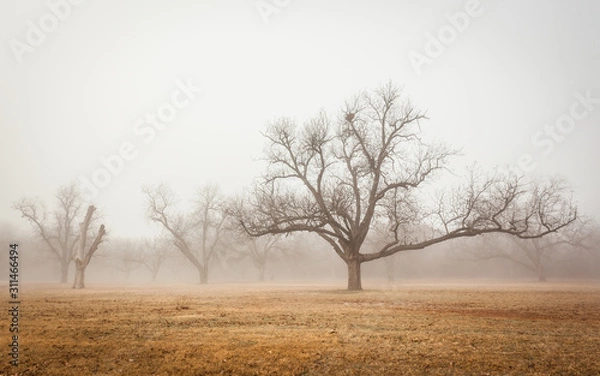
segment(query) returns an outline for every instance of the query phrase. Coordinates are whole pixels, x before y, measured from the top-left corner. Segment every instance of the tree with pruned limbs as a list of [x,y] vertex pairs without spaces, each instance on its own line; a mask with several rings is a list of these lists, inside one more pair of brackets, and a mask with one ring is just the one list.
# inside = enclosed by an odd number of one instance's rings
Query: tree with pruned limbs
[[32,226],[36,234],[42,241],[60,265],[60,283],[67,283],[69,268],[73,258],[79,238],[79,231],[77,219],[80,215],[82,204],[82,198],[80,192],[75,184],[71,184],[59,188],[55,196],[57,203],[56,209],[52,212],[48,212],[44,204],[34,199],[24,198],[14,204],[13,208],[21,213],[21,216],[27,220]]
[[79,226],[79,242],[77,250],[74,256],[75,270],[75,277],[73,287],[79,289],[85,288],[85,271],[98,247],[102,242],[106,232],[104,224],[101,224],[95,236],[90,233],[96,210],[96,206],[90,205],[83,220]]
[[[443,145],[426,143],[422,140],[420,126],[426,115],[411,104],[397,87],[389,84],[371,93],[365,91],[346,103],[335,122],[323,112],[302,126],[289,119],[284,118],[271,123],[264,134],[268,142],[266,152],[267,172],[246,199],[248,209],[240,210],[236,214],[245,230],[253,236],[307,231],[314,233],[326,241],[348,267],[348,290],[361,290],[361,264],[408,250],[417,250],[452,239],[494,232],[506,233],[522,238],[536,238],[555,232],[575,220],[576,212],[564,190],[556,190],[552,185],[542,184],[532,186],[519,177],[511,174],[482,175],[474,170],[465,185],[443,196],[433,204],[425,203],[423,186],[441,171],[455,151]],[[389,241],[371,252],[362,252],[362,247],[373,226],[383,220],[390,234]],[[406,229],[419,228],[424,222],[433,229],[426,233],[412,233]]]
[[194,266],[198,271],[201,285],[207,283],[210,263],[215,260],[221,249],[227,216],[224,200],[219,191],[218,185],[206,185],[199,188],[194,203],[193,211],[186,214],[179,212],[176,207],[177,201],[173,192],[164,183],[155,186],[143,188],[147,198],[147,218],[161,225],[167,232],[177,248]]

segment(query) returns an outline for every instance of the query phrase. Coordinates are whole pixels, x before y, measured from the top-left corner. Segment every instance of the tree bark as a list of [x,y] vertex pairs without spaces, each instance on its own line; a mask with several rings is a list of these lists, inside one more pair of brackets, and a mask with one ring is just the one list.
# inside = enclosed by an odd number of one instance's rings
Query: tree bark
[[346,261],[348,269],[348,290],[353,291],[357,291],[362,290],[361,277],[361,262],[356,259],[351,259]]

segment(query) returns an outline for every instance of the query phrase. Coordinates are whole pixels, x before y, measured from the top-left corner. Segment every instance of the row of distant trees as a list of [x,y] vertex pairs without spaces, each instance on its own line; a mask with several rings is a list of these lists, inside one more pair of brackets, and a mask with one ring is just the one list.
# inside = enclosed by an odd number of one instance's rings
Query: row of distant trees
[[[143,238],[139,239],[121,238],[111,239],[103,252],[98,255],[111,265],[113,269],[122,273],[125,281],[129,280],[131,273],[139,269],[144,269],[149,275],[151,282],[156,282],[160,272],[169,261],[175,261],[178,265],[183,257],[183,261],[196,270],[196,279],[200,275],[194,264],[180,252],[165,233],[153,238]],[[250,263],[253,267],[253,271],[256,275],[256,280],[262,282],[266,280],[267,265],[269,261],[277,261],[291,255],[277,237],[271,237],[267,239],[257,239],[251,238],[244,241],[239,238],[230,243],[231,239],[225,238],[226,246],[219,246],[214,255],[208,262],[208,268],[202,268],[212,271],[215,265],[241,265]],[[223,235],[227,237],[227,231]],[[271,244],[263,244],[267,241]]]
[[[208,281],[211,262],[223,249],[243,247],[258,265],[263,265],[282,234],[311,233],[320,238],[347,266],[349,290],[362,290],[361,265],[408,251],[417,251],[455,239],[497,234],[525,240],[539,248],[551,237],[568,238],[583,222],[572,200],[570,188],[562,180],[528,181],[522,176],[510,172],[489,174],[472,167],[463,183],[432,196],[427,185],[447,169],[449,161],[458,151],[441,144],[425,141],[421,129],[427,114],[412,105],[399,88],[390,83],[370,92],[362,92],[344,103],[337,117],[331,118],[324,111],[301,125],[288,118],[277,119],[268,125],[264,135],[267,141],[265,156],[268,165],[264,174],[242,196],[227,199],[220,195],[216,186],[209,185],[199,188],[192,205],[180,208],[177,195],[163,184],[144,187],[147,200],[147,217],[160,226],[169,242],[196,268],[201,284]],[[102,240],[103,225],[95,238],[88,233],[90,226],[77,228],[83,205],[74,185],[58,192],[59,210],[49,214],[31,200],[25,199],[14,205],[31,224],[62,265],[62,281],[66,280],[69,263],[76,259],[79,271],[93,255],[92,247]],[[486,247],[481,257],[508,257],[504,250],[490,253]],[[94,223],[95,208],[90,206],[92,215],[79,223]]]
[[[206,185],[197,189],[196,196],[187,213],[177,206],[179,199],[164,183],[143,188],[147,198],[147,217],[159,224],[159,235],[150,239],[109,238],[101,256],[112,258],[117,263],[116,268],[127,274],[141,265],[149,271],[152,281],[156,281],[161,266],[178,252],[196,269],[201,283],[207,283],[211,265],[220,260],[250,260],[256,269],[259,281],[264,281],[267,263],[280,257],[290,255],[299,245],[292,239],[283,239],[281,235],[253,237],[246,232],[238,217],[231,215],[231,211],[240,205],[239,200],[223,198],[217,185]],[[81,194],[75,185],[60,187],[56,193],[56,207],[48,212],[42,202],[24,198],[14,206],[31,224],[42,246],[60,266],[60,282],[67,282],[69,267],[80,260],[84,260],[84,266],[76,267],[76,272],[83,273],[104,237],[101,230],[86,251],[81,246],[82,224],[84,233],[88,233],[92,219],[97,222],[100,218],[92,205],[84,214]],[[542,281],[546,280],[546,265],[555,259],[557,254],[579,257],[581,253],[596,254],[599,234],[593,222],[580,219],[558,231],[539,238],[523,239],[503,234],[488,234],[477,239],[454,244],[455,254],[459,259],[475,260],[506,259],[528,269]],[[372,231],[366,244],[365,249],[376,249],[389,241],[386,229],[380,226]],[[391,280],[394,274],[395,257],[387,257],[386,261],[387,277]],[[73,287],[84,287],[83,276],[79,276]],[[424,225],[417,231],[426,233],[434,230]],[[77,254],[83,249],[83,256]]]
[[[283,244],[281,235],[274,235],[258,238],[248,235],[233,216],[229,214],[228,203],[217,185],[209,184],[198,188],[196,197],[188,212],[177,207],[178,197],[164,184],[143,188],[148,200],[147,218],[159,224],[158,235],[152,239],[137,240],[123,238],[109,239],[101,256],[109,254],[120,263],[119,269],[130,272],[134,265],[141,265],[148,269],[154,282],[165,261],[178,251],[197,269],[200,283],[208,283],[210,267],[218,258],[227,257],[240,260],[249,258],[257,269],[259,281],[264,281],[267,262],[278,257],[278,253],[284,254],[288,251]],[[25,198],[14,204],[14,208],[29,222],[43,250],[47,251],[60,266],[60,282],[67,283],[70,266],[75,263],[76,275],[73,288],[84,288],[85,270],[105,239],[106,229],[102,224],[95,238],[90,240],[90,225],[103,219],[92,205],[83,213],[84,202],[81,192],[74,183],[59,188],[55,195],[56,207],[48,211],[46,205],[38,200]]]
[[[551,277],[577,277],[590,278],[599,274],[591,272],[594,265],[600,266],[600,253],[595,245],[599,244],[599,232],[591,221],[577,221],[563,230],[538,239],[524,240],[500,234],[489,234],[473,239],[456,240],[443,246],[434,247],[427,254],[416,251],[406,253],[407,258],[399,254],[384,258],[381,265],[368,268],[369,276],[392,281],[396,278],[418,278],[428,276],[487,276],[483,269],[497,277],[508,277],[517,271],[515,277],[524,276],[527,270],[541,281],[546,281],[548,269]],[[260,282],[268,279],[266,273],[268,263],[278,267],[267,274],[271,279],[275,276],[282,278],[304,278],[307,268],[314,277],[331,278],[341,271],[327,254],[326,248],[319,244],[318,239],[308,236],[266,237],[252,238],[237,228],[234,219],[230,217],[222,232],[223,237],[208,262],[210,270],[217,268],[220,280],[231,278],[238,280],[248,273]],[[186,262],[190,270],[196,270],[197,280],[200,272],[174,244],[172,235],[163,230],[151,237],[142,238],[106,237],[105,243],[93,257],[100,259],[93,261],[95,277],[107,280],[127,282],[132,275],[156,282],[159,274],[164,269],[162,281],[172,281],[191,277],[183,266]],[[35,264],[44,268],[46,275],[63,263],[46,243],[39,233],[35,242],[25,242],[28,255],[32,256]],[[377,230],[372,232],[365,247],[366,251],[380,247],[380,243],[385,240],[385,231]],[[16,239],[16,233],[3,224],[0,228],[0,239],[6,239],[5,243]],[[57,199],[58,207],[42,216],[49,218],[61,218],[67,215],[57,212],[64,208]],[[200,231],[190,235],[191,243],[199,249]],[[57,192],[57,196],[74,190],[70,187],[61,187]],[[58,235],[58,227],[55,223],[54,229],[50,225],[45,232],[51,235],[54,230]],[[216,190],[216,186],[204,186],[197,191]],[[508,262],[493,263],[494,259],[503,260]],[[156,185],[153,190],[166,188]],[[511,262],[517,269],[508,268]],[[166,275],[177,270],[177,275]],[[71,236],[77,237],[75,228]],[[57,240],[56,234],[48,236]]]

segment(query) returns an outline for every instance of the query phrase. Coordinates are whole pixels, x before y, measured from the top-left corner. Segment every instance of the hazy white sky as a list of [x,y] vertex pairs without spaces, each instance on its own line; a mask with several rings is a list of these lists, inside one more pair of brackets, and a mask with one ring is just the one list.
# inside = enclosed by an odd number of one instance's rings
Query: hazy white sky
[[[49,202],[58,186],[92,176],[102,166],[98,159],[117,153],[122,144],[127,142],[136,154],[93,199],[105,214],[105,222],[113,235],[144,234],[153,228],[145,221],[142,184],[166,182],[187,201],[196,185],[217,181],[227,194],[239,191],[262,171],[259,159],[264,144],[260,132],[269,120],[284,115],[302,121],[324,108],[333,112],[352,94],[390,80],[402,86],[417,105],[429,111],[424,130],[428,135],[464,149],[461,165],[476,160],[485,167],[514,166],[525,153],[536,163],[535,174],[560,174],[571,180],[582,210],[600,219],[599,129],[600,115],[600,1],[391,1],[239,0],[217,1],[110,1],[86,0],[75,6],[65,1],[10,0],[0,2],[0,97],[1,161],[0,221],[24,225],[10,205],[22,196],[37,196]],[[149,140],[149,125],[138,122],[147,114],[170,107],[175,96],[181,105],[172,115],[176,118]],[[181,90],[181,85],[203,86],[203,93],[188,92],[190,101]],[[430,59],[417,70],[410,54]],[[441,49],[426,51],[433,39],[441,40]],[[454,17],[460,11],[469,18]]]

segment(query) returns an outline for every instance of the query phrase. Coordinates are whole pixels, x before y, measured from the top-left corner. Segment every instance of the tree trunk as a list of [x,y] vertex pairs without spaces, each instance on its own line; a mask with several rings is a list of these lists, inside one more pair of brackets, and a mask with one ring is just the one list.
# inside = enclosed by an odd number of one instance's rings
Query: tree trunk
[[86,266],[82,265],[76,265],[75,278],[73,286],[74,289],[81,289],[85,288],[85,284],[84,280],[85,276],[85,272]]
[[89,264],[92,257],[98,248],[106,232],[105,226],[102,223],[95,238],[92,243],[86,251],[86,243],[89,227],[93,214],[96,209],[92,204],[88,208],[84,221],[80,223],[80,242],[79,247],[75,256],[74,262],[76,269],[76,273],[73,288],[80,289],[85,288],[84,278],[86,269]]
[[543,267],[541,264],[539,264],[536,269],[539,283],[540,282],[545,282],[547,281],[544,268]]
[[263,263],[264,264],[260,264],[258,268],[259,270],[259,274],[258,278],[259,282],[264,282],[265,280],[265,264]]
[[385,261],[386,268],[387,280],[389,282],[394,282],[394,269],[395,263],[394,254],[393,256],[389,256],[384,259]]
[[65,283],[65,285],[68,281],[69,263],[61,263],[60,278],[60,283]]
[[208,280],[208,267],[206,266],[199,268],[199,272],[200,284],[207,284]]
[[361,262],[355,258],[350,260],[346,261],[348,269],[348,291],[355,291],[362,290],[361,279]]

